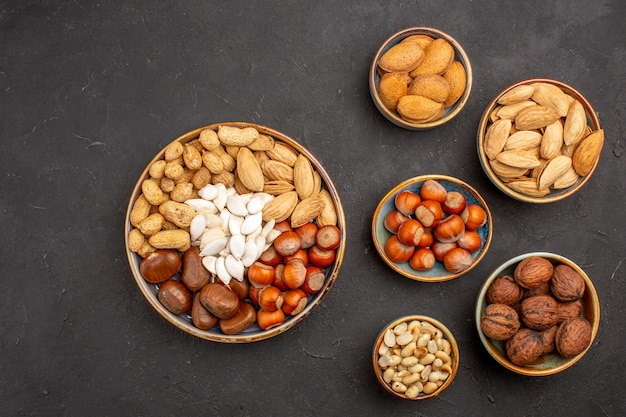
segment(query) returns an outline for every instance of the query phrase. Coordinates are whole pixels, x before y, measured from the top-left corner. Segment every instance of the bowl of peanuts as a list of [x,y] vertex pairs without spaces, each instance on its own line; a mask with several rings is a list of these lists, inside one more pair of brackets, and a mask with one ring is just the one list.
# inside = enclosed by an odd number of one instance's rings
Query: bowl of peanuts
[[479,337],[486,350],[493,359],[505,368],[515,373],[528,376],[548,376],[564,371],[579,362],[592,347],[600,325],[600,302],[592,280],[582,268],[573,261],[561,255],[548,252],[530,252],[510,258],[495,269],[483,283],[477,295],[474,318]]
[[385,40],[377,50],[371,63],[369,74],[369,89],[374,103],[383,116],[397,126],[411,130],[427,130],[443,125],[458,115],[464,107],[470,96],[473,80],[472,66],[464,49],[452,36],[438,29],[427,27],[411,27],[395,33]]
[[372,355],[372,361],[374,372],[378,381],[386,391],[398,398],[410,400],[423,400],[434,397],[442,393],[453,381],[458,370],[460,358],[458,345],[451,331],[441,322],[431,317],[420,315],[410,315],[395,319],[384,327],[376,339]]
[[410,178],[394,186],[380,201],[373,215],[371,233],[377,251],[385,263],[396,272],[410,279],[425,282],[440,282],[459,278],[473,269],[484,257],[490,248],[493,232],[493,223],[490,209],[478,191],[464,181],[454,177],[436,174],[430,174]]
[[481,117],[477,135],[477,151],[482,168],[489,179],[500,191],[517,200],[529,203],[542,204],[560,201],[575,194],[588,182],[598,166],[604,142],[604,132],[594,108],[582,94],[571,86],[560,81],[546,78],[531,78],[510,85],[493,98]]
[[139,290],[157,313],[174,326],[201,339],[225,343],[250,343],[276,336],[292,328],[310,315],[321,303],[334,285],[342,263],[346,244],[345,216],[339,194],[326,170],[313,154],[294,139],[270,127],[244,122],[228,122],[204,126],[181,135],[160,151],[143,170],[131,194],[125,219],[125,236],[126,252],[131,271]]

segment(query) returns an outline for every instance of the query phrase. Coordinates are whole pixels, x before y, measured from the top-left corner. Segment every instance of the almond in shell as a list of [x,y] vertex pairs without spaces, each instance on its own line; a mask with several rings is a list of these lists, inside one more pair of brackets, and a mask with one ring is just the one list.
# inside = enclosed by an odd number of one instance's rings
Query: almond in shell
[[489,161],[491,168],[495,172],[497,176],[504,180],[509,179],[513,179],[522,177],[528,173],[528,169],[524,168],[514,167],[504,164],[496,159],[494,159]]
[[291,182],[283,180],[272,180],[264,182],[263,192],[273,195],[278,195],[286,193],[295,189],[294,184]]
[[497,101],[500,104],[505,105],[509,105],[528,100],[534,92],[534,87],[531,85],[524,84],[515,87],[511,89],[502,95]]
[[329,192],[326,189],[322,189],[319,193],[317,197],[323,201],[323,206],[321,211],[316,220],[318,227],[322,227],[328,225],[337,225],[337,214],[334,203]]
[[282,142],[276,142],[274,148],[270,150],[265,151],[267,157],[273,160],[281,162],[291,167],[293,167],[297,158],[298,154],[292,147]]
[[563,124],[560,119],[547,126],[544,130],[540,146],[540,155],[542,158],[549,159],[559,154],[563,145]]
[[397,109],[398,112],[402,118],[410,122],[417,123],[423,123],[431,119],[441,113],[444,107],[443,103],[439,103],[422,96],[414,95],[407,95],[399,99]]
[[414,42],[400,42],[389,49],[381,56],[378,62],[378,66],[385,71],[392,72],[409,72],[416,68],[423,60],[425,53],[419,44]]
[[464,94],[467,84],[467,76],[465,68],[461,62],[457,61],[454,61],[443,75],[443,78],[447,81],[450,86],[450,93],[444,104],[445,107],[453,106]]
[[572,165],[572,160],[570,157],[563,155],[558,155],[548,161],[538,178],[538,189],[544,189],[548,188],[560,177],[567,172]]
[[558,189],[562,189],[570,187],[578,181],[580,177],[576,172],[572,165],[566,172],[556,179],[551,188]]
[[542,197],[550,193],[550,189],[539,189],[536,179],[521,179],[523,180],[512,181],[507,183],[507,186],[513,190],[522,194],[533,197]]
[[296,191],[290,191],[277,196],[265,205],[262,212],[262,220],[266,222],[274,219],[277,223],[287,219],[291,215],[298,203],[298,197]]
[[510,135],[507,139],[503,150],[506,151],[518,149],[523,150],[529,150],[535,148],[541,144],[542,136],[540,132],[528,130],[521,130],[523,131],[518,131]]
[[558,86],[548,83],[533,83],[534,91],[533,95],[531,96],[532,100],[540,105],[551,108],[556,111],[560,117],[566,117],[570,104],[573,98],[561,90]]
[[494,160],[503,149],[511,130],[512,122],[510,119],[498,119],[488,127],[485,136],[485,152],[490,160]]
[[415,35],[411,35],[403,39],[401,42],[415,42],[417,43],[424,49],[434,41],[434,39],[428,35],[422,34],[417,34]]
[[519,111],[515,117],[515,128],[518,130],[531,130],[545,127],[557,121],[560,117],[558,113],[554,110],[552,108],[540,105],[530,106]]
[[387,73],[380,77],[380,81],[378,87],[378,94],[384,106],[391,111],[396,111],[398,100],[402,97],[407,94],[407,84],[402,75],[395,73]]
[[574,170],[581,176],[585,176],[590,173],[600,156],[604,141],[604,129],[600,129],[593,132],[586,137],[579,143],[574,152],[572,157]]
[[295,189],[300,199],[303,200],[311,196],[315,188],[314,171],[308,158],[301,153],[297,158],[293,168],[293,177]]
[[516,115],[523,109],[527,107],[535,106],[538,104],[531,100],[521,101],[513,104],[505,105],[500,107],[497,113],[497,118],[508,119],[515,119]]
[[496,158],[499,161],[507,165],[520,168],[532,169],[540,165],[541,162],[534,151],[524,150],[514,150],[510,151],[505,151],[498,154]]
[[413,70],[408,73],[413,77],[423,74],[443,74],[451,65],[454,59],[454,49],[448,41],[442,38],[437,38],[424,49],[424,56],[422,62]]
[[257,160],[250,149],[246,147],[242,147],[237,154],[237,166],[236,168],[238,177],[246,188],[252,191],[263,191],[264,180],[263,173]]
[[423,75],[416,76],[408,87],[407,94],[417,95],[425,97],[437,102],[441,103],[446,101],[450,94],[451,89],[449,84],[444,77],[436,74],[423,74]]
[[282,180],[286,181],[293,182],[294,178],[294,171],[293,167],[288,165],[285,163],[275,160],[268,160],[263,163],[262,167],[262,171],[269,180]]
[[587,123],[586,113],[581,103],[577,100],[573,100],[568,110],[564,125],[564,143],[567,145],[577,144],[584,136]]
[[324,201],[318,197],[309,197],[299,202],[294,209],[291,215],[290,223],[292,228],[296,228],[308,223],[319,216],[324,206]]

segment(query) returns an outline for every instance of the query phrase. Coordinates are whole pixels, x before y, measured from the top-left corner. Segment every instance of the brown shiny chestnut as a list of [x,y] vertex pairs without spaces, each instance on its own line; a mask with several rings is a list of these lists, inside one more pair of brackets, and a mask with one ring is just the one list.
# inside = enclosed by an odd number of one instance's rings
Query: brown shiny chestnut
[[200,256],[200,248],[194,246],[184,252],[182,261],[181,282],[191,291],[197,291],[202,288],[205,284],[209,283],[211,279],[211,273],[206,269],[202,263],[202,259]]
[[147,282],[155,284],[161,283],[166,281],[175,275],[181,267],[182,262],[179,254],[176,250],[168,249],[160,249],[143,258],[140,264],[140,273]]
[[220,319],[226,319],[235,315],[239,307],[239,298],[235,292],[225,285],[217,282],[215,283],[208,283],[199,291],[200,300],[203,306],[210,312]]
[[161,285],[158,291],[157,296],[160,302],[164,305],[167,310],[176,315],[182,314],[190,310],[192,306],[192,296],[185,286],[177,280],[168,280]]

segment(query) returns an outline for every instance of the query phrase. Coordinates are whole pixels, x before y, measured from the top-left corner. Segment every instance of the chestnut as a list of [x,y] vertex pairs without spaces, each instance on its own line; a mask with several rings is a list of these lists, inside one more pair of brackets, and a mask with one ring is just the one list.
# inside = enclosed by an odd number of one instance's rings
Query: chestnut
[[219,319],[211,313],[204,307],[200,301],[199,293],[194,296],[193,300],[191,312],[191,316],[193,324],[198,328],[202,330],[208,330],[214,327],[219,323]]
[[167,310],[176,315],[182,314],[190,310],[192,305],[192,298],[190,293],[183,284],[176,280],[168,280],[161,285],[157,293],[157,297],[159,300]]
[[166,281],[175,275],[180,269],[182,262],[178,251],[171,249],[160,249],[144,257],[140,264],[140,273],[147,282],[157,284]]
[[238,309],[235,315],[227,319],[220,319],[219,324],[220,330],[227,335],[234,335],[242,332],[254,324],[257,319],[257,312],[255,307],[251,304],[244,301],[240,301]]
[[220,319],[229,318],[235,315],[239,307],[239,298],[236,293],[224,284],[215,282],[206,284],[199,292],[201,302],[204,307],[213,314]]
[[211,273],[206,269],[202,263],[202,259],[200,256],[200,247],[194,246],[186,250],[183,255],[181,275],[181,282],[191,291],[196,291],[200,289],[211,280]]

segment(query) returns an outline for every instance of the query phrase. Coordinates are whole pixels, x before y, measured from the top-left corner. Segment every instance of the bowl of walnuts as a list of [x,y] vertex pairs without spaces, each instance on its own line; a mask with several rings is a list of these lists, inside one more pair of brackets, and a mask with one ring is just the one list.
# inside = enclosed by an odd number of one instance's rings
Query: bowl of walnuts
[[225,122],[200,127],[184,134],[171,142],[152,159],[142,172],[131,194],[125,220],[126,252],[132,274],[139,289],[151,306],[172,325],[196,337],[223,343],[249,343],[276,336],[292,328],[311,314],[327,295],[336,280],[345,252],[345,217],[339,195],[328,173],[311,152],[289,136],[269,127],[245,122]]
[[505,194],[520,201],[539,204],[560,201],[579,191],[589,180],[598,166],[604,142],[604,133],[594,108],[582,94],[572,87],[560,81],[543,78],[534,78],[521,81],[506,88],[491,101],[482,115],[477,134],[477,151],[482,168],[492,183]]
[[477,297],[475,312],[475,322],[481,342],[492,357],[504,367],[519,374],[531,376],[547,376],[563,371],[578,362],[591,347],[598,331],[600,319],[600,305],[597,293],[589,276],[574,262],[560,255],[544,252],[534,252],[517,256],[500,265],[484,282]]
[[377,51],[371,63],[369,75],[369,89],[375,105],[385,118],[400,127],[412,130],[425,130],[440,126],[451,120],[460,113],[469,99],[473,80],[471,63],[464,49],[452,36],[438,29],[427,27],[412,27],[397,32],[384,41]]

